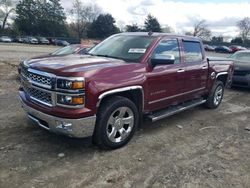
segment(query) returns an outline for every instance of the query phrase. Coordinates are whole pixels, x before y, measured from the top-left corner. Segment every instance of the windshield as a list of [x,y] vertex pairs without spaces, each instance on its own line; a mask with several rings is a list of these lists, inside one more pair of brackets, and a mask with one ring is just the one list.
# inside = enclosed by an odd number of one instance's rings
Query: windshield
[[68,46],[61,48],[50,54],[53,55],[66,55],[73,54],[80,48],[77,46]]
[[137,36],[121,35],[117,35],[109,38],[104,41],[91,49],[88,54],[92,55],[108,57],[120,59],[127,61],[139,62],[140,60],[146,52],[149,47],[155,38],[151,36]]
[[230,58],[234,60],[246,62],[250,62],[250,52],[240,52],[236,53],[229,57]]

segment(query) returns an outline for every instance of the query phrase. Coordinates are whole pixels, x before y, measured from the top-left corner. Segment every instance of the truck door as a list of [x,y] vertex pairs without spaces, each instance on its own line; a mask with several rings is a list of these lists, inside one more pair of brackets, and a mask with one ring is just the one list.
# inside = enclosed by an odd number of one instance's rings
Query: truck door
[[152,57],[159,55],[174,55],[175,59],[174,64],[158,65],[149,69],[146,74],[147,78],[147,83],[148,87],[147,92],[148,101],[146,105],[151,110],[157,110],[174,103],[177,103],[179,98],[183,92],[183,90],[185,79],[185,72],[184,67],[182,62],[181,64],[180,51],[178,39],[171,39],[162,39],[157,46],[153,52]]
[[192,98],[194,95],[197,96],[203,93],[206,87],[207,80],[208,74],[208,64],[206,59],[205,58],[202,47],[201,43],[198,41],[187,41],[183,40],[182,42],[183,46],[183,53],[185,68],[185,73],[186,77],[185,82],[184,93]]

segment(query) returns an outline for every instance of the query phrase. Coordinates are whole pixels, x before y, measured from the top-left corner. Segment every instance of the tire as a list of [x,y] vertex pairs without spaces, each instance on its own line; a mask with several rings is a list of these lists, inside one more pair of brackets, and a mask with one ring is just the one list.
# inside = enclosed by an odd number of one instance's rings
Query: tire
[[[108,99],[102,104],[98,113],[93,138],[93,143],[101,149],[116,149],[121,147],[125,145],[130,141],[134,134],[138,126],[139,122],[139,113],[137,108],[135,104],[130,100],[124,97],[116,96]],[[128,123],[123,123],[125,119]]]
[[207,99],[206,106],[207,107],[211,109],[213,109],[217,108],[220,104],[223,98],[224,92],[224,85],[222,81],[216,81],[211,90],[209,94]]

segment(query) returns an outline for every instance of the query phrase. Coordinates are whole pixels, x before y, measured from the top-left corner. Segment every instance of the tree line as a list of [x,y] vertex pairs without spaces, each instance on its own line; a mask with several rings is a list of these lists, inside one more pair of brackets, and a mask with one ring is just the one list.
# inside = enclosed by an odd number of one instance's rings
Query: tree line
[[[155,32],[173,32],[173,29],[167,26],[163,29],[155,16],[149,14],[145,19],[143,26],[139,26],[135,23],[130,25],[126,25],[125,29],[121,29],[116,26],[116,21],[112,15],[110,14],[103,13],[101,7],[94,3],[83,3],[79,0],[74,0],[72,3],[72,8],[65,11],[61,4],[60,0],[0,0],[0,29],[1,33],[8,33],[16,35],[31,35],[35,36],[64,37],[91,38],[105,38],[113,34],[125,31],[132,32],[137,32],[141,31],[148,32],[150,31]],[[186,32],[185,34],[202,38],[203,40],[216,41],[220,41],[223,37],[212,37],[212,33],[207,24],[206,20],[195,20],[193,27],[193,31]],[[240,36],[235,38],[232,42],[239,43],[250,43],[249,39],[250,31],[250,18],[246,17],[235,24],[239,28]]]
[[[60,0],[20,0],[18,3],[13,0],[0,0],[0,29],[1,33],[9,33],[17,35],[49,36],[50,37],[66,37],[89,38],[105,38],[116,33],[123,32],[116,26],[116,22],[112,15],[103,13],[101,8],[94,3],[87,3],[83,4],[80,0],[74,0],[72,4],[72,9],[65,11],[60,2]],[[148,31],[161,32],[161,28],[157,19],[151,15],[148,15],[145,21],[145,28],[141,29],[137,31]],[[132,28],[137,26],[134,25],[126,27],[126,31],[135,31],[137,30]]]

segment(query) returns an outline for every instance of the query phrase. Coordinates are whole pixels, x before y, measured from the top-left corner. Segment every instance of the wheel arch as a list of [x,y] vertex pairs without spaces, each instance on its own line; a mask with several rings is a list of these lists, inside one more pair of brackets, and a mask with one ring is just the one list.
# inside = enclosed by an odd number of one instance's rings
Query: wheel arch
[[113,96],[120,96],[125,97],[129,99],[133,102],[134,102],[137,107],[140,113],[141,112],[144,110],[144,91],[142,86],[127,86],[129,87],[125,87],[111,90],[105,92],[100,95],[99,94],[98,101],[96,107],[99,108],[104,101],[108,98],[112,97]]
[[222,73],[218,73],[216,76],[216,80],[221,81],[222,81],[222,82],[224,85],[225,87],[227,84],[228,76],[228,72],[220,72]]

